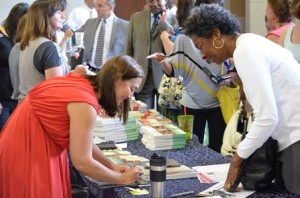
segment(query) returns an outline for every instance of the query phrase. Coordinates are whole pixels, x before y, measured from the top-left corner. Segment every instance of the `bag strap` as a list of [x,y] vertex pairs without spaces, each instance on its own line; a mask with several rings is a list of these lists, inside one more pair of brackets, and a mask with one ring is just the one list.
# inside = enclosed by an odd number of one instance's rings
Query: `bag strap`
[[176,67],[181,67],[186,70],[189,74],[190,75],[191,75],[194,80],[199,86],[200,87],[203,89],[209,94],[213,97],[216,97],[216,93],[202,81],[197,77],[199,76],[196,76],[196,74],[192,72],[190,72],[189,68],[184,64],[176,64],[172,63],[173,66]]
[[[186,57],[194,64],[206,74],[210,79],[212,78],[209,77],[211,73],[212,74],[206,67],[203,67],[194,60],[187,54],[183,51],[179,51],[175,52],[170,54],[171,55],[165,56],[169,58],[174,56],[178,54],[182,54]],[[203,89],[213,97],[216,97],[216,93],[212,90],[203,82],[198,78],[196,78],[196,76],[191,73],[189,74],[192,75],[195,80],[196,83]],[[187,66],[183,64],[172,64],[175,65],[177,67],[182,67],[186,69],[188,72]],[[214,81],[213,81],[214,83],[216,82]]]
[[206,74],[213,83],[218,84],[220,82],[220,78],[209,70],[207,67],[204,67],[199,64],[194,60],[187,54],[183,51],[179,51],[172,53],[165,57],[172,57],[176,55],[177,54],[182,54],[186,57],[200,69]]

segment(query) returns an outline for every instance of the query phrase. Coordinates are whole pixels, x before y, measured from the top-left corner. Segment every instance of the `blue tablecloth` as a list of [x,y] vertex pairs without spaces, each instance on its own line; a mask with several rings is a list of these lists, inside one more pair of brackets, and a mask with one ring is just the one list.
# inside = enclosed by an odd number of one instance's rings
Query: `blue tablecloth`
[[[165,157],[169,159],[174,159],[181,163],[190,167],[202,165],[221,164],[230,162],[229,158],[225,157],[218,153],[199,143],[197,138],[194,136],[191,142],[183,149],[170,150],[160,151],[155,151],[156,153]],[[170,197],[172,194],[184,192],[192,190],[196,192],[202,191],[212,186],[213,184],[201,184],[197,178],[192,178],[190,179],[170,180],[165,183],[166,190],[165,193],[165,197]],[[150,195],[140,196],[135,196],[129,193],[125,187],[121,187],[110,189],[103,190],[96,184],[85,179],[86,184],[90,189],[92,193],[96,197],[106,197],[110,198],[115,197],[129,198],[136,197],[143,198],[147,197],[151,197]],[[138,141],[134,141],[128,142],[128,146],[127,150],[134,154],[145,157],[149,159],[153,153],[153,151],[148,150],[141,142],[139,139]],[[256,193],[250,196],[251,198],[272,197],[282,198],[286,197],[291,198],[296,198],[300,196],[291,194],[286,191],[282,189],[271,189],[267,191],[262,193]],[[145,187],[146,188],[150,193],[150,187]],[[189,195],[184,197],[194,197]]]

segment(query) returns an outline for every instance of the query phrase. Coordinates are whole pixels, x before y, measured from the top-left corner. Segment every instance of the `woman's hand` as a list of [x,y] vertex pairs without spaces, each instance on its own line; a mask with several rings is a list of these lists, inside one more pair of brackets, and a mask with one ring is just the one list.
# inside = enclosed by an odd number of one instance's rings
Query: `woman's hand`
[[223,80],[217,85],[219,86],[223,86],[228,85],[236,79],[237,75],[237,73],[235,72],[230,72],[226,74],[231,77],[225,80]]
[[74,70],[70,71],[73,72],[78,73],[82,75],[86,75],[87,74],[88,66],[82,65],[77,65]]
[[117,171],[115,172],[123,173],[127,170],[131,168],[130,167],[129,165],[125,165],[113,164],[112,166],[112,170]]
[[141,167],[135,166],[135,167],[127,169],[126,171],[122,173],[120,184],[126,185],[131,184],[137,183],[140,179],[141,175],[143,175],[143,169]]
[[158,62],[161,62],[165,60],[166,58],[166,57],[163,53],[157,52],[155,53],[148,56],[147,55],[147,59],[152,59]]
[[73,33],[71,29],[67,29],[64,33],[64,36],[66,40],[72,37],[73,35]]
[[224,189],[228,191],[235,182],[239,175],[240,174],[242,162],[244,161],[244,159],[239,157],[237,153],[232,157],[232,160],[229,169],[226,181],[224,185]]

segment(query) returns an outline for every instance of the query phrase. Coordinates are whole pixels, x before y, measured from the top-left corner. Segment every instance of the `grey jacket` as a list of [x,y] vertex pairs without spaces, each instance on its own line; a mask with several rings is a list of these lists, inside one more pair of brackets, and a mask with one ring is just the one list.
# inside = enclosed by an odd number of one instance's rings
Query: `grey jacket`
[[[126,21],[115,16],[114,21],[109,47],[109,51],[106,59],[110,59],[115,56],[124,54],[125,45],[126,39],[126,35],[128,27],[128,21]],[[94,40],[97,28],[101,20],[100,18],[94,18],[87,20],[87,21],[81,28],[76,31],[79,32],[84,32],[84,52],[82,61],[85,62],[89,62],[92,56],[93,50]]]
[[[150,34],[151,14],[149,10],[143,10],[145,11],[138,12],[132,15],[129,24],[126,46],[126,54],[131,56],[141,65],[146,77],[148,73],[148,61],[146,58],[150,53],[158,52],[164,52],[164,48],[162,42],[160,38],[160,33],[165,30],[165,31],[169,31],[170,26],[160,23],[158,25],[153,37],[152,46],[151,52],[150,51]],[[152,68],[155,88],[158,89],[162,78],[163,72],[160,63],[152,61]],[[143,78],[141,85],[137,91],[138,92],[142,89],[144,85],[147,78]]]

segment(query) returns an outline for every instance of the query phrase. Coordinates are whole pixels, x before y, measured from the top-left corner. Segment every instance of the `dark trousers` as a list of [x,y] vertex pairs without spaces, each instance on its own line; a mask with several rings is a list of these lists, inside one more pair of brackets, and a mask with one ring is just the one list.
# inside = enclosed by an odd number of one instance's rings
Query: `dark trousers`
[[16,107],[18,103],[18,101],[16,100],[7,100],[5,101],[1,101],[2,107],[3,107],[2,111],[0,115],[0,133],[3,128],[9,117],[12,113]]
[[221,110],[218,106],[217,108],[205,109],[195,109],[187,108],[187,114],[194,115],[193,133],[197,135],[200,143],[202,144],[203,142],[206,122],[208,123],[209,135],[209,143],[208,147],[214,150],[215,151],[220,153],[221,148],[223,140],[223,136],[226,126],[226,124],[223,118]]
[[281,184],[289,191],[300,196],[300,159],[299,155],[300,151],[300,141],[297,142],[291,145],[279,153],[279,157],[278,161],[279,165],[278,164],[279,169],[278,171],[279,175],[277,179],[281,180]]
[[[157,103],[158,99],[159,96],[158,91],[155,87],[154,80],[153,76],[152,69],[149,68],[147,77],[144,85],[141,91],[137,93],[134,94],[136,100],[139,100],[147,104],[147,108],[150,109],[154,109],[154,103],[158,104],[157,105],[157,109],[159,112],[158,101]],[[156,102],[155,100],[156,98]]]

